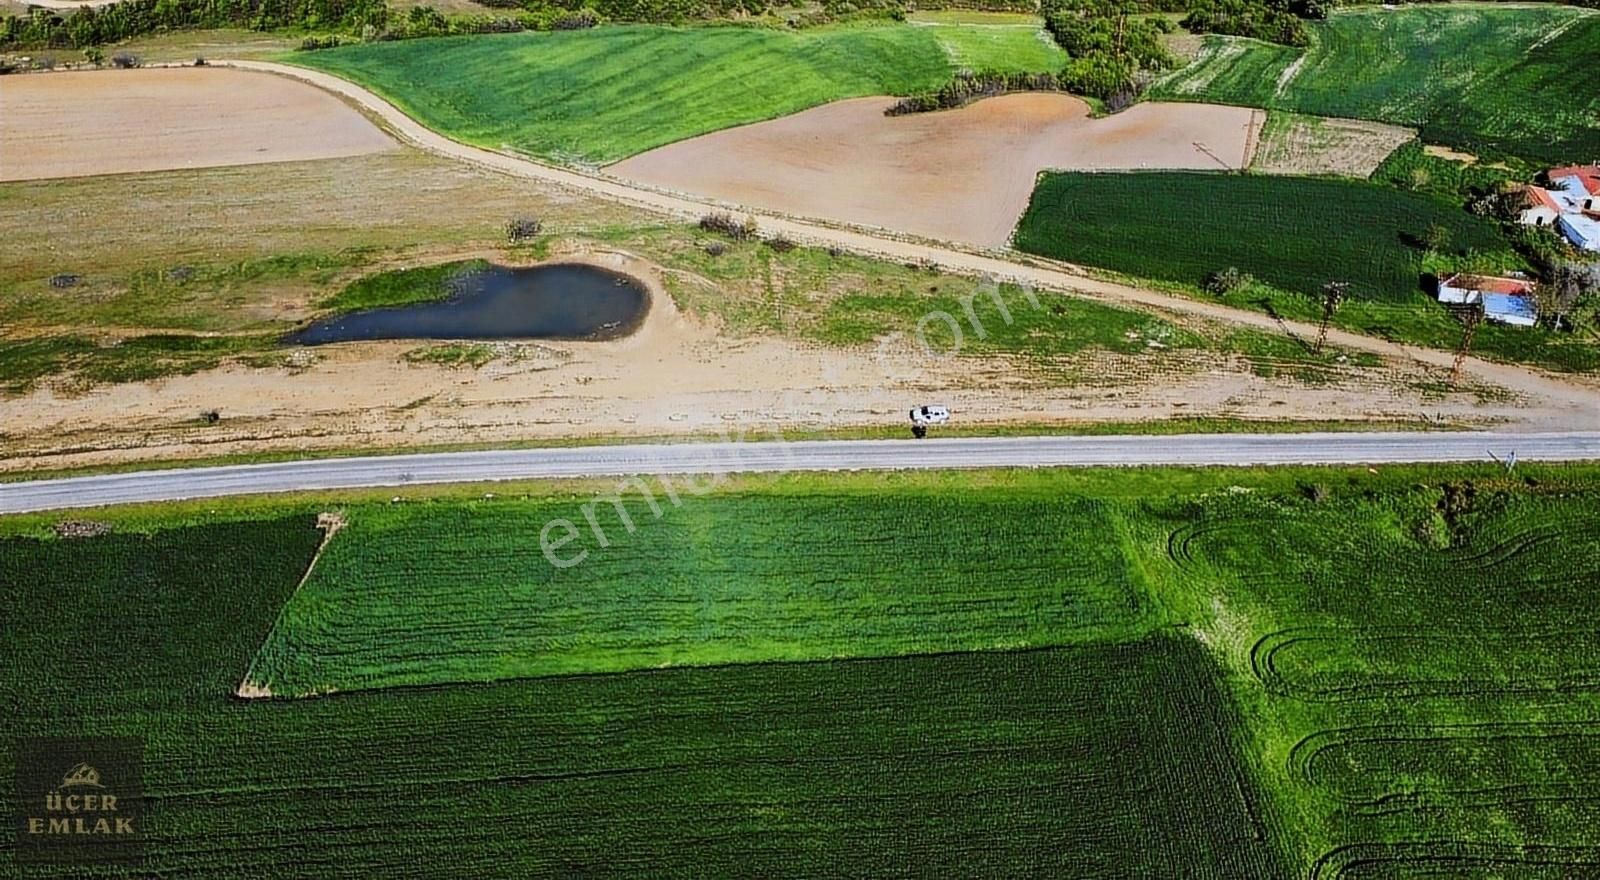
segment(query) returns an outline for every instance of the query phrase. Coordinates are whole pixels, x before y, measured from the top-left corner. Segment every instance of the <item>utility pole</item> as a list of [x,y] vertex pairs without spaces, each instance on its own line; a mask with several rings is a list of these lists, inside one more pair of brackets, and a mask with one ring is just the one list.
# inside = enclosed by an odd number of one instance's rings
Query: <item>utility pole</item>
[[1450,383],[1453,387],[1459,384],[1465,360],[1469,354],[1475,333],[1484,316],[1481,304],[1468,307],[1459,313],[1463,326],[1462,336],[1456,354],[1450,376]]
[[1349,283],[1341,281],[1330,281],[1324,285],[1322,292],[1322,299],[1323,311],[1317,340],[1314,349],[1314,353],[1320,354],[1324,345],[1331,321],[1335,313],[1341,306],[1347,295]]

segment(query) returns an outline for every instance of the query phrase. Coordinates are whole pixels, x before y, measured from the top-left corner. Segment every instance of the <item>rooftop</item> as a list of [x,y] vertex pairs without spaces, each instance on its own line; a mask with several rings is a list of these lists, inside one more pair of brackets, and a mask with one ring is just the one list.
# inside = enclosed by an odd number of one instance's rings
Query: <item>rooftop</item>
[[1534,283],[1528,280],[1493,276],[1483,276],[1461,273],[1447,277],[1440,283],[1443,285],[1462,290],[1507,296],[1521,297],[1530,295],[1534,288]]

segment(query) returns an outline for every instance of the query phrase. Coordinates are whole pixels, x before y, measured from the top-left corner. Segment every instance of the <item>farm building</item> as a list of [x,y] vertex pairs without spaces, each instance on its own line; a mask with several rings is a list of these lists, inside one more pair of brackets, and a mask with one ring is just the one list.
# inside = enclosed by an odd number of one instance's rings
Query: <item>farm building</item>
[[1587,250],[1600,252],[1600,216],[1592,214],[1566,214],[1557,219],[1558,227],[1564,236],[1575,246]]
[[1518,220],[1522,225],[1539,226],[1552,226],[1563,211],[1561,205],[1550,192],[1536,185],[1528,185],[1521,188],[1522,203],[1518,215]]
[[1523,224],[1537,226],[1554,226],[1559,233],[1577,247],[1600,252],[1600,165],[1555,167],[1546,172],[1548,187],[1530,185],[1523,188],[1518,220]]
[[1456,305],[1481,305],[1487,320],[1515,326],[1534,326],[1537,322],[1537,312],[1532,299],[1535,284],[1528,279],[1457,274],[1443,279],[1438,283],[1438,296],[1439,302]]
[[1600,211],[1600,165],[1558,167],[1550,170],[1546,174],[1551,183],[1551,189],[1558,194],[1558,199],[1567,203],[1570,211]]

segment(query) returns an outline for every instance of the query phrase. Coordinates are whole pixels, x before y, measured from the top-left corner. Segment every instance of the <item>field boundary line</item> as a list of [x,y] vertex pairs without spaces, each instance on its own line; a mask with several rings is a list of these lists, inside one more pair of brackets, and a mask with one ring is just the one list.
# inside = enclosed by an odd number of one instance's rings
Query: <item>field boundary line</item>
[[252,680],[261,653],[277,631],[289,607],[315,571],[318,564],[334,538],[348,523],[342,513],[333,512],[319,514],[316,526],[324,535],[301,577],[288,596],[280,606],[272,624],[253,653],[240,684],[235,688],[234,696],[243,699],[257,699],[270,698],[274,695],[265,684],[255,684]]

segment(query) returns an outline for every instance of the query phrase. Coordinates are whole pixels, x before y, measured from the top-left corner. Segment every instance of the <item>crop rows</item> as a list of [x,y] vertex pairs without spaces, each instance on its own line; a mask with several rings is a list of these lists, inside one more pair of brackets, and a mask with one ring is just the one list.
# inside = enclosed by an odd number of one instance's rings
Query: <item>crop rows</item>
[[1551,163],[1592,160],[1600,151],[1600,90],[1585,88],[1600,57],[1600,17],[1572,7],[1472,5],[1344,11],[1313,27],[1314,45],[1303,50],[1229,37],[1209,37],[1200,58],[1156,85],[1152,95],[1165,99],[1211,101],[1334,117],[1367,119],[1420,128],[1425,140],[1488,156],[1514,155]]
[[1600,724],[1599,720],[1578,722],[1497,722],[1432,725],[1378,725],[1322,730],[1299,741],[1289,757],[1290,769],[1306,784],[1321,787],[1344,803],[1382,810],[1417,809],[1427,806],[1474,807],[1536,797],[1544,801],[1600,801]]
[[1592,494],[1561,497],[1464,485],[1317,501],[1325,487],[1297,498],[1218,494],[1184,509],[1166,535],[1165,556],[1178,582],[1203,590],[1221,590],[1237,615],[1242,602],[1276,624],[1255,633],[1245,672],[1267,696],[1265,713],[1285,724],[1278,793],[1326,816],[1324,853],[1312,870],[1316,878],[1376,878],[1437,876],[1588,877],[1600,828],[1600,630],[1590,624],[1594,584],[1600,581],[1600,520]]
[[[1422,243],[1433,229],[1444,237],[1446,251],[1504,252],[1509,247],[1494,224],[1433,198],[1354,180],[1271,176],[1236,176],[1188,172],[1085,173],[1046,173],[1040,180],[1014,235],[1015,246],[1030,253],[1147,278],[1200,286],[1210,274],[1232,266],[1282,290],[1314,296],[1330,281],[1347,282],[1353,297],[1391,303],[1421,298]],[[1205,206],[1206,223],[1194,222],[1197,206]]]
[[577,31],[439,38],[356,45],[300,55],[293,60],[358,81],[386,97],[431,128],[491,148],[507,147],[555,160],[605,163],[696,135],[786,115],[842,98],[889,94],[906,95],[936,91],[956,73],[953,51],[974,68],[1010,72],[1053,72],[1061,63],[1060,53],[1027,28],[892,25],[787,31],[765,28],[679,28],[620,26]]
[[542,553],[538,536],[545,522],[560,518],[587,525],[579,503],[497,502],[472,506],[363,507],[348,512],[349,526],[333,540],[311,578],[290,603],[251,671],[252,681],[280,694],[659,667],[1042,646],[1131,631],[1148,616],[1144,601],[1129,579],[1116,540],[1116,517],[1099,502],[1011,502],[974,496],[959,498],[687,498],[675,507],[657,490],[664,511],[658,520],[638,492],[630,493],[631,535],[608,503],[593,511],[610,546],[602,547],[588,528],[562,555],[589,550],[579,566],[557,569]]
[[[1600,629],[1559,629],[1548,631],[1429,631],[1367,627],[1346,629],[1304,628],[1274,632],[1258,640],[1251,652],[1252,670],[1259,681],[1273,694],[1311,701],[1394,700],[1447,696],[1459,698],[1600,691]],[[1470,641],[1476,649],[1470,652],[1457,651],[1462,641]]]
[[1575,877],[1591,876],[1600,871],[1600,847],[1562,846],[1505,846],[1458,840],[1428,840],[1387,843],[1366,843],[1343,846],[1321,857],[1313,867],[1310,880],[1391,880],[1414,877],[1505,877],[1520,880],[1568,880]]
[[[6,678],[6,698],[32,733],[73,729],[144,737],[147,862],[129,873],[165,877],[423,877],[440,871],[489,877],[599,876],[1118,875],[1275,880],[1286,873],[1236,747],[1236,721],[1211,661],[1193,640],[1169,637],[1042,650],[665,670],[345,694],[306,700],[236,700],[229,695],[250,644],[261,638],[320,537],[306,519],[69,541],[0,540],[0,562],[12,594],[37,602],[62,589],[60,572],[79,573],[57,615],[7,615],[7,638],[54,648],[26,680]],[[80,633],[111,632],[131,674],[90,702],[74,691],[81,663],[109,659],[93,639],[60,639],[62,618]],[[139,603],[122,585],[166,586],[187,601]],[[143,662],[162,657],[164,641],[188,644],[184,662]]]

